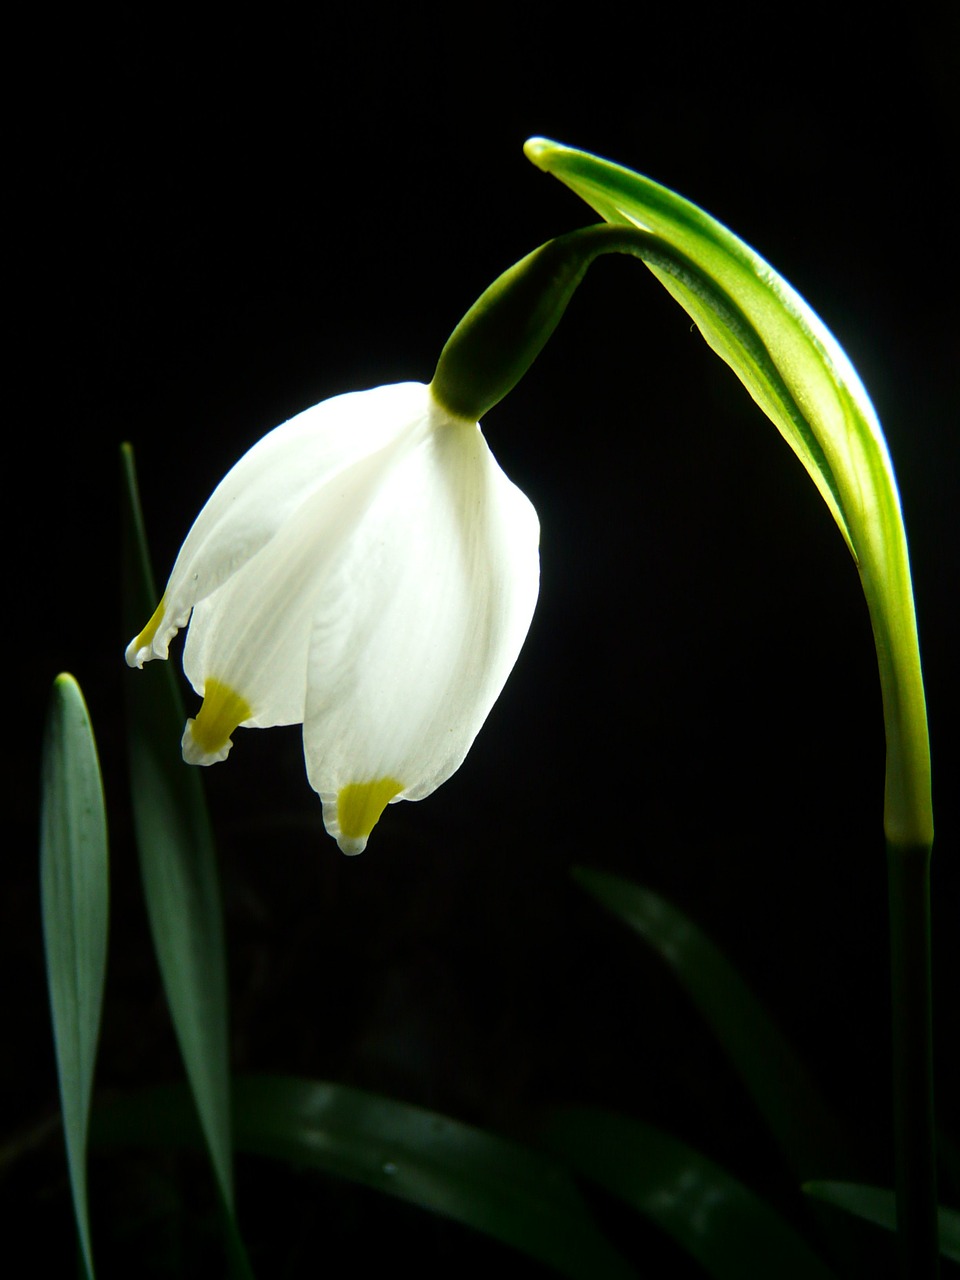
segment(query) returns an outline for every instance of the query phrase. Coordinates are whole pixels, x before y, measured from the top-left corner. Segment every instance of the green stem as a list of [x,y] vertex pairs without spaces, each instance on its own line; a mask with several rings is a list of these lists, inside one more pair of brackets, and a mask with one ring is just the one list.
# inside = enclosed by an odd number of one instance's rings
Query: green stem
[[[435,398],[446,410],[468,421],[478,421],[520,381],[550,337],[590,265],[598,256],[614,253],[631,255],[673,276],[681,277],[689,287],[711,292],[711,283],[703,271],[685,255],[664,246],[655,236],[640,229],[602,224],[586,227],[548,241],[511,267],[489,286],[461,320],[443,348],[430,388]],[[727,298],[716,302],[732,328],[745,328],[744,318]]]
[[[937,1276],[938,1262],[932,1084],[929,868],[933,832],[927,722],[908,557],[896,484],[878,422],[845,356],[800,300],[752,252],[686,202],[672,229],[689,251],[642,227],[606,198],[596,207],[617,214],[615,223],[584,228],[546,243],[500,276],[466,314],[444,347],[430,388],[436,400],[453,415],[476,422],[514,387],[542,349],[591,263],[603,253],[626,253],[642,259],[700,326],[715,351],[732,366],[802,460],[834,514],[858,565],[873,627],[879,665],[887,745],[884,822],[889,856],[897,1202],[903,1276],[916,1280]],[[662,204],[680,199],[658,187],[652,222],[664,223]],[[692,232],[708,224],[706,239]],[[620,179],[642,183],[637,174]]]
[[930,847],[887,844],[891,953],[894,1118],[898,1239],[902,1280],[933,1280],[939,1273],[935,1139],[934,1134],[930,922]]

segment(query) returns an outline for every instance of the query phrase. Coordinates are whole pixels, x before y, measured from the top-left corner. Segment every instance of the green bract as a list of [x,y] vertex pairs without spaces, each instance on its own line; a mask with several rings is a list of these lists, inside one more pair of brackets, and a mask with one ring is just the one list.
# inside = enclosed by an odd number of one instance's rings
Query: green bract
[[638,229],[659,243],[659,255],[641,254],[656,277],[690,315],[711,347],[727,362],[800,459],[828,505],[857,564],[869,608],[878,655],[887,735],[885,830],[891,845],[928,847],[933,836],[928,735],[907,544],[896,483],[883,434],[866,392],[840,345],[807,304],[755,251],[697,206],[647,178],[589,154],[538,137],[526,143],[526,154],[536,165],[563,181],[609,222]]

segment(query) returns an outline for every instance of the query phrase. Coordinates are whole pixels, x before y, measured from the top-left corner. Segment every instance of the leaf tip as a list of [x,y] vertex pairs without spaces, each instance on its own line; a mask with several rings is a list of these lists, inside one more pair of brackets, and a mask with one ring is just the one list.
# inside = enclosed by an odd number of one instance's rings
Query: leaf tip
[[523,149],[525,156],[536,166],[545,171],[549,170],[548,158],[551,153],[559,150],[558,144],[544,137],[534,136],[525,141]]
[[82,713],[86,715],[86,703],[80,685],[77,679],[71,672],[62,671],[54,678],[52,686],[52,697],[56,706],[60,707],[71,705],[79,707]]

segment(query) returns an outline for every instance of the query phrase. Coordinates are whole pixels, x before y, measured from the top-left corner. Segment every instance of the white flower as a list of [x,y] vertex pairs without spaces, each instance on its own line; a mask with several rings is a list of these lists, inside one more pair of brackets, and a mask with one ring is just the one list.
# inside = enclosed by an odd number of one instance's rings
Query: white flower
[[129,666],[168,656],[169,640],[190,620],[183,658],[185,674],[204,703],[182,737],[185,760],[207,765],[226,758],[235,728],[302,723],[307,776],[322,800],[325,826],[345,853],[360,853],[387,802],[428,796],[459,767],[514,665],[532,618],[539,582],[538,521],[531,503],[501,472],[477,425],[448,413],[423,383],[405,383],[337,397],[309,409],[268,434],[237,463],[215,490],[187,536],[155,615],[125,651]]

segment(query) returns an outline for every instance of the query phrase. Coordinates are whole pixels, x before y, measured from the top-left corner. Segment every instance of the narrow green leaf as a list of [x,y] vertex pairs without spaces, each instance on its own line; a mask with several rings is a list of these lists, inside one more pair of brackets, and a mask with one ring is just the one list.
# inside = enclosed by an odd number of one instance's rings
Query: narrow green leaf
[[885,824],[888,840],[895,844],[928,846],[932,839],[929,745],[908,552],[898,491],[884,437],[869,398],[842,348],[811,308],[754,250],[696,205],[643,176],[592,155],[543,139],[531,139],[526,146],[527,157],[570,187],[608,221],[649,231],[663,245],[666,261],[646,264],[695,322],[710,346],[732,369],[802,462],[826,502],[858,565],[874,631],[880,669],[888,747]]
[[91,1280],[94,1274],[88,1212],[86,1161],[90,1100],[105,981],[108,922],[108,856],[106,814],[97,751],[88,712],[79,685],[70,674],[60,674],[54,684],[43,748],[40,847],[42,913],[48,982],[71,1191],[84,1265]]
[[[234,1080],[235,1134],[238,1149],[311,1168],[370,1187],[461,1223],[518,1250],[576,1280],[625,1280],[634,1273],[599,1231],[566,1171],[556,1162],[518,1144],[421,1108],[330,1082],[267,1076]],[[195,1140],[195,1125],[181,1093],[165,1090],[127,1096],[94,1110],[94,1139],[108,1143],[143,1141],[166,1143]]]
[[848,1167],[849,1161],[838,1121],[832,1116],[785,1038],[763,1006],[725,956],[686,915],[648,889],[611,874],[583,867],[573,869],[573,878],[595,898],[639,934],[669,966],[716,1037],[794,1173],[801,1179],[819,1171]]
[[672,1238],[716,1280],[741,1280],[745,1276],[774,1276],[781,1280],[827,1280],[833,1273],[792,1226],[760,1198],[722,1168],[676,1138],[637,1120],[590,1108],[559,1112],[545,1133],[549,1148],[567,1160],[575,1170],[589,1177],[634,1208]]
[[[895,1192],[891,1189],[834,1181],[812,1181],[804,1184],[803,1189],[806,1194],[892,1232],[896,1231],[897,1223]],[[960,1212],[941,1205],[938,1210],[941,1255],[960,1263]]]
[[[219,877],[211,829],[198,772],[182,763],[179,746],[185,716],[170,664],[155,663],[128,675],[128,731],[131,789],[142,880],[155,951],[184,1064],[228,1218],[228,1232],[234,1233],[226,961]],[[131,447],[122,450],[125,506],[124,569],[124,617],[128,635],[135,634],[156,603]],[[228,1242],[242,1254],[238,1239]]]

